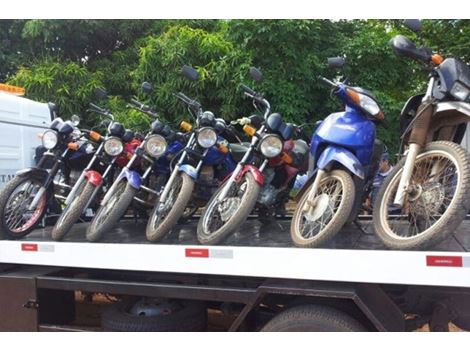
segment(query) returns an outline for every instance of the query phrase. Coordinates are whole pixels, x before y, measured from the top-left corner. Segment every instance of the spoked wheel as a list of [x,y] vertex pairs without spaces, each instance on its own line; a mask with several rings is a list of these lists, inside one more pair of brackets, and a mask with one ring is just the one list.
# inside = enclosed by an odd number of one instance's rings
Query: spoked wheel
[[42,186],[42,182],[38,180],[30,178],[16,177],[8,183],[2,191],[0,195],[1,227],[0,234],[9,239],[19,239],[30,233],[40,221],[45,213],[47,204],[47,191],[43,194],[36,206],[35,209],[29,210],[29,206]]
[[118,222],[125,213],[138,190],[132,187],[126,180],[122,180],[118,185],[114,192],[105,205],[100,207],[97,211],[87,230],[86,239],[93,242],[97,241]]
[[257,201],[260,190],[260,186],[256,182],[254,178],[250,173],[246,173],[238,182],[234,183],[224,199],[220,203],[216,200],[224,186],[222,185],[212,197],[203,212],[199,221],[197,231],[198,239],[201,244],[214,244],[218,243],[238,228],[244,222],[255,206]]
[[96,188],[97,187],[90,183],[85,180],[83,180],[81,184],[77,190],[72,200],[65,208],[62,212],[53,229],[52,230],[51,236],[53,240],[58,241],[62,240],[74,224],[78,221],[85,210],[85,207],[88,203]]
[[296,246],[303,247],[317,247],[328,241],[339,232],[346,222],[352,210],[354,203],[355,188],[354,183],[350,175],[346,172],[342,170],[333,170],[325,175],[320,183],[318,191],[311,205],[307,204],[310,188],[304,193],[294,213],[291,225],[291,237]]
[[146,228],[146,236],[149,241],[154,242],[159,240],[173,228],[184,213],[187,205],[189,203],[194,187],[194,182],[190,176],[183,172],[180,172],[174,180],[172,186],[164,203],[158,202],[153,209]]
[[470,163],[468,155],[462,147],[454,143],[441,141],[429,143],[423,151],[416,159],[404,205],[401,209],[394,207],[393,202],[403,170],[405,159],[401,160],[384,182],[378,193],[374,206],[373,220],[376,233],[389,248],[396,249],[426,249],[436,244],[452,234],[464,219],[470,207]]

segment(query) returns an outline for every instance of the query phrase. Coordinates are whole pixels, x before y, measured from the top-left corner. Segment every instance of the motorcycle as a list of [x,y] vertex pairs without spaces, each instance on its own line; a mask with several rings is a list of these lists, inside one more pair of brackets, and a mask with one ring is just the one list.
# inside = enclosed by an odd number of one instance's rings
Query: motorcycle
[[[197,235],[200,243],[213,245],[218,243],[224,238],[236,230],[246,219],[256,205],[259,211],[265,213],[267,209],[274,209],[288,200],[289,193],[294,183],[296,175],[307,168],[308,145],[303,139],[293,140],[296,129],[295,125],[284,122],[279,113],[271,113],[270,103],[260,94],[245,85],[241,85],[245,95],[253,99],[253,103],[256,109],[264,112],[264,119],[260,118],[256,115],[251,116],[244,125],[243,129],[251,138],[251,143],[247,145],[240,145],[237,152],[233,151],[234,156],[239,155],[237,167],[212,197],[202,214],[197,227]],[[259,82],[262,78],[262,73],[254,68],[250,68],[250,74],[253,79]]]
[[[184,213],[185,209],[203,206],[207,201],[212,193],[219,185],[219,181],[236,167],[229,151],[227,140],[221,136],[228,128],[223,119],[216,118],[212,112],[208,111],[203,112],[201,104],[180,92],[176,94],[177,98],[187,105],[190,113],[196,121],[196,128],[183,120],[182,126],[190,134],[187,142],[150,216],[146,230],[147,239],[152,242],[157,241],[170,231]],[[198,72],[192,67],[184,66],[182,70],[183,75],[190,80],[194,81],[198,80]]]
[[[154,119],[150,130],[136,149],[129,161],[123,168],[101,201],[100,206],[87,229],[86,236],[87,240],[93,242],[97,241],[119,221],[129,207],[133,200],[147,207],[152,207],[154,203],[143,198],[139,193],[152,197],[158,197],[158,190],[168,177],[170,160],[183,149],[184,134],[176,133],[168,126],[158,120],[158,115],[147,106],[133,98],[129,106],[148,115]],[[151,92],[151,85],[145,81],[142,88],[147,92]],[[151,176],[156,176],[155,185],[150,187]]]
[[[83,170],[77,181],[65,200],[65,207],[52,230],[51,236],[53,240],[60,241],[80,218],[84,212],[88,209],[101,190],[105,192],[108,185],[112,182],[115,172],[118,167],[124,167],[127,161],[126,155],[128,146],[135,149],[140,142],[134,138],[134,134],[131,130],[126,130],[122,124],[114,121],[114,117],[109,110],[100,107],[91,103],[89,111],[95,112],[107,118],[101,125],[107,124],[107,135],[103,136],[93,129],[89,133],[89,138],[94,142],[99,144],[94,155],[88,164]],[[104,99],[106,92],[101,90],[101,95]]]
[[52,109],[55,117],[50,126],[41,136],[42,144],[45,150],[36,167],[29,168],[18,171],[13,179],[9,181],[0,193],[0,237],[4,236],[9,239],[19,239],[30,233],[43,218],[50,202],[62,201],[75,182],[75,176],[91,158],[94,152],[94,148],[91,144],[81,141],[82,134],[77,127],[79,119],[75,114],[70,121],[64,121],[54,113],[56,109]]
[[[375,139],[376,133],[376,124],[384,120],[384,115],[372,93],[362,88],[349,86],[346,81],[337,83],[320,76],[321,81],[332,88],[332,94],[345,104],[345,111],[331,114],[325,120],[320,122],[312,136],[310,150],[313,169],[310,177],[297,195],[298,203],[291,222],[291,237],[295,245],[301,247],[318,247],[333,238],[341,229],[348,220],[352,221],[357,215],[367,195],[379,166],[380,157],[384,149],[383,143]],[[338,68],[342,67],[346,63],[342,57],[328,59],[328,66]]]
[[[459,145],[465,132],[467,122],[470,121],[470,67],[457,58],[445,58],[425,47],[419,47],[405,36],[397,35],[391,41],[391,45],[396,54],[414,59],[424,65],[430,76],[426,92],[409,99],[402,111],[401,118],[404,131],[401,137],[402,145],[406,150],[402,157],[382,184],[374,204],[373,220],[375,232],[390,249],[426,249],[440,242],[452,234],[464,219],[470,208],[470,157],[464,148]],[[407,20],[404,24],[417,33],[422,25],[418,20]],[[390,212],[390,205],[399,210],[399,214]]]

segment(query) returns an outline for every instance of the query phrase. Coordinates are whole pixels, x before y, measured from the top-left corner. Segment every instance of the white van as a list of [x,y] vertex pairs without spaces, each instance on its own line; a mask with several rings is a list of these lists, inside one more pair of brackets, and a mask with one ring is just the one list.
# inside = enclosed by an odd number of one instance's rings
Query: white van
[[13,177],[18,170],[33,166],[34,162],[35,148],[41,144],[38,134],[48,128],[51,122],[51,113],[48,104],[34,101],[8,93],[0,91],[0,189]]

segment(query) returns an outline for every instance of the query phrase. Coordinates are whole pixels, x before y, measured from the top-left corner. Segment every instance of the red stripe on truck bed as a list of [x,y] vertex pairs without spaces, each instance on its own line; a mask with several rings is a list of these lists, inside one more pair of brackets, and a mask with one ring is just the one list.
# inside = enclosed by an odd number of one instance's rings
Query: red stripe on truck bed
[[186,248],[185,251],[185,256],[188,257],[207,258],[209,257],[209,251],[208,249],[190,248]]
[[22,243],[21,246],[21,251],[38,251],[38,244],[24,243]]
[[463,258],[460,256],[426,256],[426,262],[427,266],[434,266],[453,267],[463,267]]

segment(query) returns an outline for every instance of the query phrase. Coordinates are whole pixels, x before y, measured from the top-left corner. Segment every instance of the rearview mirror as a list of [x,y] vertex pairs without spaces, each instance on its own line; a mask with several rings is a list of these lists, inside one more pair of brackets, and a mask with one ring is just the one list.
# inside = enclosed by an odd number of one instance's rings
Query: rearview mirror
[[261,81],[263,77],[262,72],[258,69],[254,67],[250,67],[249,72],[251,77],[254,81],[259,82]]
[[94,94],[98,99],[103,100],[107,99],[108,97],[106,90],[100,87],[99,87],[95,89]]
[[342,68],[346,63],[346,61],[344,57],[333,57],[327,59],[327,63],[328,67],[333,68]]
[[405,19],[403,22],[404,25],[409,29],[414,32],[420,32],[422,29],[422,24],[420,20],[418,19]]
[[150,94],[153,90],[153,89],[152,85],[148,82],[143,82],[141,86],[142,91],[146,94]]
[[197,70],[190,66],[186,65],[185,64],[182,68],[182,74],[188,79],[192,81],[197,81],[199,78],[199,74]]
[[75,127],[78,126],[80,121],[80,117],[79,116],[74,114],[74,115],[71,116],[70,120]]

